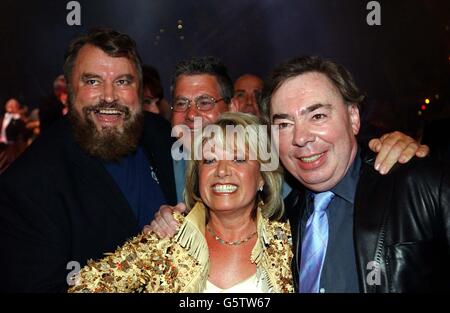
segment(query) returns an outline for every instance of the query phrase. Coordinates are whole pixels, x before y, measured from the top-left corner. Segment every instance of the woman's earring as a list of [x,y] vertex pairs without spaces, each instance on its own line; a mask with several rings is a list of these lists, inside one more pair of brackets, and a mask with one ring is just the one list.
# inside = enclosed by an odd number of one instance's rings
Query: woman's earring
[[261,191],[263,191],[263,186],[265,185],[263,185],[259,187],[259,191],[263,192]]

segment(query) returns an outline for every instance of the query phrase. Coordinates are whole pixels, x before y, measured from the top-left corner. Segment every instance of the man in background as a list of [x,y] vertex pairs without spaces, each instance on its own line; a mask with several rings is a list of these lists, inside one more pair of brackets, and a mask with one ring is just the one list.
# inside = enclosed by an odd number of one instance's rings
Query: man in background
[[66,81],[63,74],[57,76],[53,83],[53,91],[51,95],[41,103],[39,107],[39,111],[40,131],[45,132],[53,123],[61,118],[67,113],[68,109],[68,97]]
[[234,83],[234,98],[236,101],[236,108],[234,108],[234,111],[253,114],[254,115],[259,116],[261,112],[260,103],[261,99],[261,95],[263,88],[263,80],[259,77],[255,75],[251,74],[244,74],[237,79]]

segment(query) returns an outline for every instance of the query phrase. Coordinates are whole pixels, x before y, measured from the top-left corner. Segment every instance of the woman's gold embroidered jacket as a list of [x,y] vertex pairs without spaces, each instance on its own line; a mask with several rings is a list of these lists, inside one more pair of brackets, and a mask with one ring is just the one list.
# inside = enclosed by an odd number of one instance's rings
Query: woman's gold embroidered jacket
[[[73,279],[75,285],[70,288],[68,292],[201,292],[205,289],[209,271],[209,256],[207,243],[205,237],[205,208],[202,203],[197,203],[186,217],[176,213],[175,218],[182,224],[174,238],[170,239],[160,239],[154,234],[141,234],[128,241],[113,253],[105,253],[106,257],[98,261],[88,261],[87,265]],[[257,230],[258,238],[251,255],[251,261],[257,265],[257,277],[265,292],[293,292],[293,286],[291,270],[292,251],[291,246],[291,236],[289,224],[276,221],[271,221],[263,217],[258,208],[257,217]]]

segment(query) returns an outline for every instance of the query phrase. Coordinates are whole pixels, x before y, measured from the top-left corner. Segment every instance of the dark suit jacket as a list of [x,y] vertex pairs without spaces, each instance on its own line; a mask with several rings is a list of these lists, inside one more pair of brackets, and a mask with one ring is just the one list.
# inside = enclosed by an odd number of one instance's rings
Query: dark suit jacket
[[[20,140],[24,140],[28,136],[26,127],[24,122],[20,119],[11,119],[8,125],[5,130],[6,136],[8,141],[15,142]],[[3,125],[3,120],[4,118],[3,115],[0,119],[0,131]]]
[[[69,123],[65,118],[52,127],[47,134],[37,139],[0,178],[0,241],[2,245],[2,256],[0,260],[0,266],[3,270],[0,291],[29,291],[33,292],[64,291],[68,288],[66,277],[74,267],[66,268],[70,261],[78,262],[82,268],[88,259],[101,258],[104,252],[112,252],[125,241],[140,231],[137,221],[125,197],[99,160],[85,154],[73,140]],[[170,126],[165,120],[156,115],[149,113],[146,117],[144,133],[142,144],[156,170],[164,194],[170,204],[176,204],[176,196],[170,147],[171,147]]]
[[[354,215],[354,237],[359,284],[361,292],[413,292],[450,291],[450,168],[448,164],[437,164],[429,160],[415,160],[394,169],[384,177],[374,170],[372,160],[362,162],[355,200]],[[285,200],[287,214],[291,224],[293,238],[294,256],[292,268],[297,291],[298,289],[299,266],[301,257],[301,235],[299,222],[305,207],[305,189],[298,186]],[[377,282],[374,270],[374,261],[379,264],[379,285]]]

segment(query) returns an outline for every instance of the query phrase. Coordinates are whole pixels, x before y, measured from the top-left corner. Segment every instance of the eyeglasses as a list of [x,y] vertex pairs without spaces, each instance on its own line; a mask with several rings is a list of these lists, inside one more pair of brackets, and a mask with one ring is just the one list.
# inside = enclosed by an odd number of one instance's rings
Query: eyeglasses
[[215,104],[220,101],[224,100],[223,98],[217,99],[217,100],[213,97],[206,95],[201,95],[196,98],[192,100],[185,98],[176,98],[173,103],[173,105],[171,109],[176,112],[184,112],[191,106],[191,102],[194,102],[196,106],[199,111],[208,111],[214,108]]

